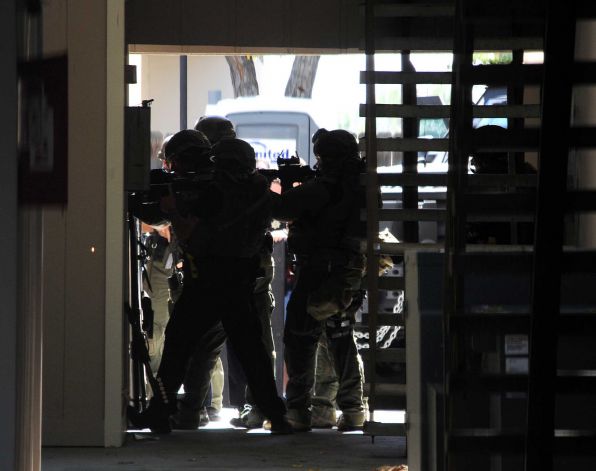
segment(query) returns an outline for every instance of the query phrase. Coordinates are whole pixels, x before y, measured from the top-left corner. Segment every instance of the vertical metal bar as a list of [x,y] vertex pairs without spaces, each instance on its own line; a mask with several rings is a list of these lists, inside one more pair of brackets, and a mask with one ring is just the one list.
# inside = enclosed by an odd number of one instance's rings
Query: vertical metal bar
[[370,385],[369,402],[370,420],[374,422],[374,412],[376,405],[376,389],[375,385],[376,379],[375,367],[376,363],[376,351],[377,345],[376,340],[379,286],[378,277],[378,254],[376,248],[378,244],[378,218],[379,190],[377,170],[376,116],[375,109],[376,104],[374,75],[375,65],[374,16],[375,0],[367,0],[365,7],[365,40],[366,70],[368,78],[366,86],[366,148],[367,170],[366,184],[367,206],[367,277],[369,324],[369,364],[367,381]]
[[[405,209],[418,209],[418,186],[410,187],[402,187],[402,207]],[[413,151],[403,153],[403,174],[417,174],[418,152]],[[404,242],[415,243],[419,241],[419,225],[418,221],[404,221]],[[417,95],[416,84],[410,83],[402,85],[402,101],[404,105],[411,105],[415,106],[417,103]],[[418,138],[418,124],[419,122],[417,118],[403,118],[403,124],[402,126],[404,138]],[[403,72],[415,72],[415,69],[410,59],[410,51],[402,51],[401,56],[401,68]]]
[[574,14],[574,3],[550,0],[547,7],[544,55],[544,77],[542,93],[542,124],[540,138],[536,219],[532,293],[532,316],[531,320],[526,451],[526,470],[552,471],[554,467],[553,461],[555,393],[557,349],[557,324],[560,312],[560,289],[564,231],[564,195],[566,191],[572,92],[571,70],[574,58],[576,20]]
[[180,113],[180,129],[182,130],[187,129],[188,98],[188,82],[188,63],[186,55],[181,55],[180,58],[179,84],[180,92],[180,107],[179,105]]

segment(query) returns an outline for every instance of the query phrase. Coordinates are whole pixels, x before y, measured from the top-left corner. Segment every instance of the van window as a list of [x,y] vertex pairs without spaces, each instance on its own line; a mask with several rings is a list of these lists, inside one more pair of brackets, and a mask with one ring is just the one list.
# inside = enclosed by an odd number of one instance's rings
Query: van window
[[298,126],[292,125],[260,124],[241,124],[236,127],[237,136],[251,144],[255,151],[258,168],[277,168],[277,158],[289,158],[296,154],[298,137]]

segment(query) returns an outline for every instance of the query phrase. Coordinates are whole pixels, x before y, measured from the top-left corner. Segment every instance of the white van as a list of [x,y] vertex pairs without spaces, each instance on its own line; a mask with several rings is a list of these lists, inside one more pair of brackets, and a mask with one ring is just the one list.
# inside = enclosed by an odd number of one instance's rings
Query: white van
[[289,158],[296,155],[312,168],[316,161],[312,148],[311,137],[319,127],[312,117],[316,112],[310,100],[297,98],[270,98],[258,96],[222,100],[214,105],[207,105],[205,114],[209,116],[220,116],[229,119],[234,125],[237,137],[250,143],[255,150],[257,161],[257,166],[261,168],[277,168],[277,158]]

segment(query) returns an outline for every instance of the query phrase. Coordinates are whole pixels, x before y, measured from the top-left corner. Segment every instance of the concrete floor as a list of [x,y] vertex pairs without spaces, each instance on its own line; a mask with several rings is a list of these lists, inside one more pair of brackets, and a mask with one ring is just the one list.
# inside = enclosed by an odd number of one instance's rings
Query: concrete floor
[[272,435],[262,429],[247,431],[230,427],[225,416],[221,422],[215,422],[197,431],[176,431],[169,435],[156,436],[146,432],[128,433],[125,445],[120,448],[43,448],[42,453],[42,471],[147,471],[186,470],[293,470],[316,471],[334,470],[357,471],[372,471],[382,466],[406,463],[405,454],[405,439],[396,437],[376,437],[373,444],[370,436],[365,436],[360,432],[340,433],[335,430],[316,430],[312,432],[284,436]]

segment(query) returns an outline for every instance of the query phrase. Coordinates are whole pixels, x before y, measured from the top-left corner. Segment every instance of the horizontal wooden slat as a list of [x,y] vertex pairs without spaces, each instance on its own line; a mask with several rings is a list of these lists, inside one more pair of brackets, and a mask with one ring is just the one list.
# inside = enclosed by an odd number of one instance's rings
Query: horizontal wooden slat
[[378,179],[379,185],[384,186],[447,186],[447,173],[418,173],[414,174],[398,173],[378,173]]
[[529,214],[533,216],[535,212],[536,202],[536,195],[532,192],[526,193],[466,193],[463,197],[465,207],[463,209],[469,216],[482,214],[491,215],[503,215],[510,214],[514,216],[526,215]]
[[407,72],[377,71],[373,72],[367,71],[362,71],[360,74],[360,84],[367,84],[369,83],[380,84],[451,84],[452,80],[452,76],[451,72]]
[[446,217],[446,211],[439,209],[383,209],[379,211],[379,221],[443,221]]
[[[450,114],[450,105],[412,105],[390,104],[377,104],[374,108],[374,117],[415,118],[426,119],[445,118],[449,118]],[[368,117],[368,110],[366,104],[361,104],[359,109],[360,117]]]
[[466,180],[467,185],[471,187],[490,186],[532,187],[537,187],[537,174],[502,175],[496,174],[491,175],[485,174],[468,174]]
[[441,151],[446,152],[449,148],[449,139],[426,139],[406,138],[408,139],[400,138],[377,138],[377,151],[401,151],[405,152],[410,151]]
[[444,244],[438,243],[379,243],[379,253],[389,255],[403,255],[406,250],[439,250],[444,248]]
[[514,82],[518,84],[540,84],[542,80],[543,66],[540,64],[493,64],[489,65],[463,65],[461,69],[461,80],[464,85],[482,84],[485,85],[507,85]]
[[469,150],[474,150],[482,152],[509,151],[521,151],[536,150],[538,146],[539,133],[539,129],[527,128],[525,129],[507,129],[506,132],[490,132],[488,129],[479,136],[470,129],[469,136],[464,136],[464,138],[469,138],[472,144]]
[[525,105],[480,105],[472,107],[472,111],[473,117],[484,118],[498,117],[507,118],[535,118],[540,117],[540,105],[525,104]]
[[[451,109],[450,105],[412,105],[390,104],[377,104],[374,108],[374,117],[412,118],[425,119],[444,119],[450,117]],[[472,108],[472,115],[476,118],[490,118],[494,117],[511,118],[536,118],[540,117],[540,106],[527,104],[525,105],[474,105]],[[359,110],[360,117],[368,117],[368,110],[367,105],[361,104]]]
[[[419,201],[431,201],[444,202],[446,199],[446,189],[442,190],[442,192],[440,189],[436,191],[418,191],[417,193]],[[382,197],[383,201],[401,201],[403,192],[398,190],[399,191],[382,191]]]

